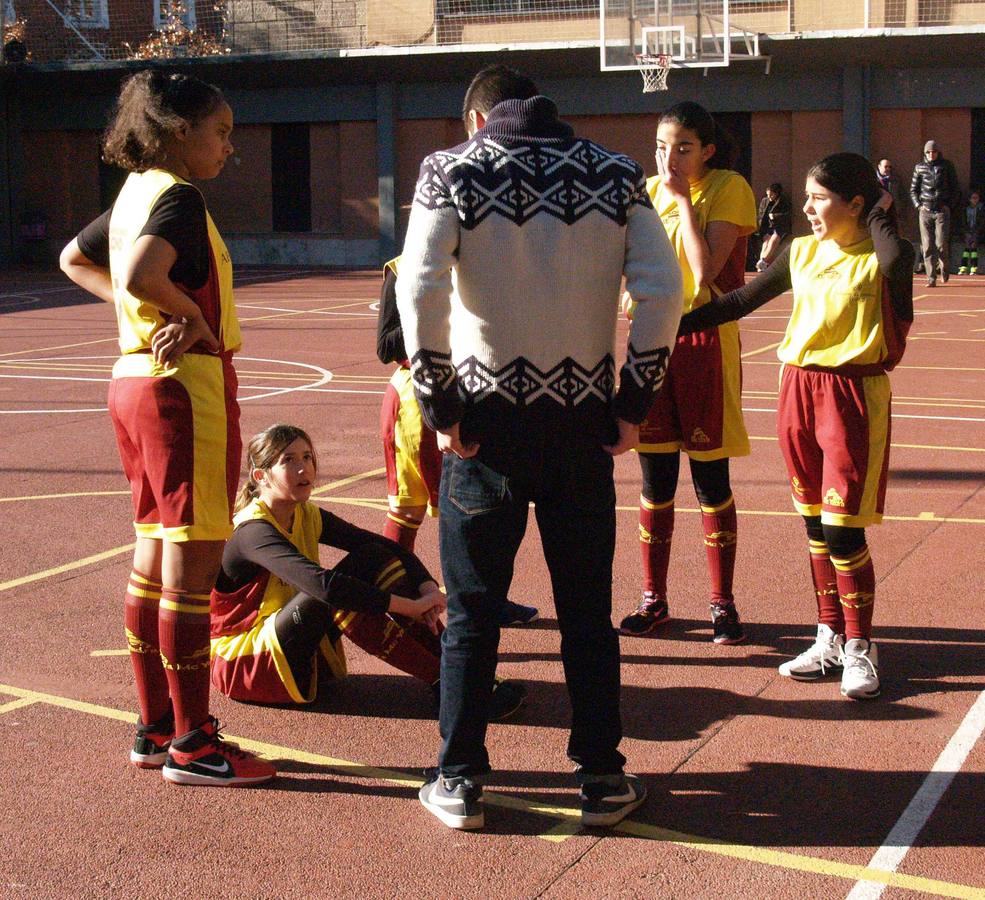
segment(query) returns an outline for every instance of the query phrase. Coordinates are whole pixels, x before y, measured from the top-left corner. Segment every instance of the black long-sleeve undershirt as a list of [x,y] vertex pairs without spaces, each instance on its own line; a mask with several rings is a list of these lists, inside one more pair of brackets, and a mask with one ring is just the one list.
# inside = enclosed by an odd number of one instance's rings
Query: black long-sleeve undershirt
[[[223,593],[233,593],[255,579],[261,570],[268,571],[300,591],[340,609],[383,613],[389,608],[390,595],[363,581],[323,567],[307,558],[270,522],[258,519],[239,525],[224,548],[222,567],[216,584],[217,590]],[[412,583],[417,586],[434,579],[416,556],[389,539],[351,524],[324,510],[320,510],[322,527],[318,543],[350,552],[369,543],[382,545],[402,562]]]
[[384,272],[384,282],[381,290],[377,336],[377,355],[382,363],[401,362],[407,359],[407,355],[404,343],[403,332],[396,301],[396,282],[397,276],[389,265]]
[[[792,288],[789,244],[765,271],[744,286],[712,300],[682,317],[677,335],[689,334],[742,318]],[[900,237],[885,210],[877,207],[870,212],[867,220],[881,274],[887,279],[891,306],[896,317],[907,322],[913,322],[912,271],[915,253],[911,244]]]

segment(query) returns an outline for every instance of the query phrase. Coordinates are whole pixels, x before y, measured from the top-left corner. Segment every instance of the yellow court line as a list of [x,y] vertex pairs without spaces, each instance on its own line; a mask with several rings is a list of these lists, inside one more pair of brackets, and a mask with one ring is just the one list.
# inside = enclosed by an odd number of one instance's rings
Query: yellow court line
[[[0,592],[80,568],[121,554],[132,550],[136,545],[132,543],[56,567],[8,581],[0,583]],[[363,479],[385,474],[385,468],[379,468],[330,483],[318,489],[312,493],[322,493],[345,486]]]
[[90,651],[90,656],[96,658],[122,656],[127,656],[130,654],[130,650],[125,648],[119,649],[111,649]]
[[6,502],[25,501],[32,501],[81,497],[130,495],[132,491],[126,490],[117,490],[115,491],[98,491],[76,492],[8,497],[0,497],[0,503]]
[[386,474],[385,466],[377,469],[371,470],[339,480],[334,481],[321,487],[314,489],[311,496],[323,494],[329,491],[349,485],[358,481]]
[[[985,519],[938,516],[932,512],[922,512],[916,515],[884,515],[884,521],[907,522],[927,522],[955,524],[972,524],[985,525]],[[794,510],[781,511],[765,510],[758,510],[742,508],[738,510],[741,516],[770,517],[788,517],[801,518],[801,514]],[[675,513],[701,513],[700,508],[675,507]],[[639,506],[616,506],[617,511],[632,512],[638,512]]]
[[22,698],[0,705],[0,714],[4,714],[15,710],[36,704],[38,700],[32,698],[22,697]]
[[[957,372],[985,372],[985,368],[978,367],[932,366],[899,365],[892,371],[897,372],[903,370],[924,371]],[[752,365],[782,365],[778,359],[774,361],[755,361],[748,364]]]
[[932,340],[939,341],[962,342],[984,343],[985,339],[973,339],[950,337],[943,337],[919,335],[911,337],[907,339],[911,341],[918,340]]
[[[893,449],[899,448],[929,450],[967,452],[985,452],[985,447],[968,447],[936,445],[923,445],[907,443],[901,443],[893,441],[891,445]],[[749,435],[750,440],[777,442],[778,438],[774,436],[757,436]]]
[[[936,523],[959,524],[976,524],[985,525],[985,519],[937,516],[934,512],[922,512],[915,516],[884,515],[884,521],[913,522],[923,522],[932,521]],[[356,506],[373,509],[387,509],[386,501],[375,498],[329,497],[324,498],[324,502]],[[768,510],[758,510],[742,508],[738,512],[743,516],[776,517],[789,517],[800,518],[801,514],[793,510],[778,511]],[[676,513],[701,513],[701,508],[676,507]],[[638,506],[617,506],[615,510],[625,512],[638,512]]]
[[[705,838],[638,822],[624,821],[614,828],[621,833],[772,867],[816,874],[852,881],[865,880],[938,896],[982,899],[985,895],[985,889],[966,885],[881,870],[803,855]],[[346,776],[374,779],[413,789],[420,787],[423,782],[419,777],[288,747],[229,735],[229,739],[248,749],[274,759],[286,759],[333,769]],[[486,790],[483,798],[487,804],[541,815],[559,820],[559,824],[544,832],[540,837],[557,843],[579,831],[580,811],[575,808],[544,803]],[[136,714],[60,696],[28,690],[0,683],[0,693],[75,711],[133,724],[138,720]]]
[[777,348],[780,344],[780,342],[776,342],[760,348],[741,354],[740,359],[746,359],[764,353]]
[[100,339],[47,347],[22,350],[0,353],[0,358],[22,355],[32,353],[71,348],[107,342],[116,342],[120,339],[116,337],[109,337],[111,338]]
[[345,308],[351,306],[366,305],[366,300],[357,302],[335,306],[319,307],[312,309],[292,310],[273,313],[269,315],[246,317],[240,317],[239,322],[250,322],[267,320],[280,318],[293,317],[319,312],[327,312]]
[[131,543],[37,573],[0,583],[0,592],[80,568],[114,557],[133,550],[136,543]]

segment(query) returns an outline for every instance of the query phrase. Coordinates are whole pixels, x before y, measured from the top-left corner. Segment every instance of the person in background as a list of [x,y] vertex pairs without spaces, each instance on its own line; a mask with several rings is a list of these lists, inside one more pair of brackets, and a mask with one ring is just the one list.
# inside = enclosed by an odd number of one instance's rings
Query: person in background
[[938,276],[946,284],[950,273],[949,251],[951,208],[959,197],[957,177],[952,163],[943,157],[938,145],[934,140],[927,140],[924,149],[924,159],[915,166],[910,187],[910,194],[913,205],[918,212],[921,246],[927,278],[927,287],[936,287]]

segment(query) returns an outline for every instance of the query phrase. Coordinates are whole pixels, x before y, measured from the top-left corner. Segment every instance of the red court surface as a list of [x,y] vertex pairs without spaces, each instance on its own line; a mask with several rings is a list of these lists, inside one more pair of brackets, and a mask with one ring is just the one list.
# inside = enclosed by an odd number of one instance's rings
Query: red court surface
[[[790,298],[779,298],[744,322],[745,405],[754,454],[732,464],[740,533],[736,594],[750,640],[732,648],[711,644],[704,551],[695,499],[683,471],[671,577],[671,621],[655,639],[622,639],[624,753],[651,790],[646,805],[614,831],[581,831],[573,782],[564,754],[568,711],[549,585],[534,524],[521,549],[512,597],[541,606],[541,622],[502,634],[500,674],[525,682],[529,700],[513,720],[490,727],[489,746],[496,771],[488,783],[485,832],[449,832],[419,806],[420,771],[436,759],[437,729],[429,689],[348,645],[351,675],[309,709],[275,709],[214,698],[213,709],[242,744],[276,759],[283,775],[264,789],[169,788],[156,773],[128,766],[135,701],[122,626],[122,599],[133,538],[128,495],[104,402],[115,349],[113,310],[85,299],[57,273],[11,273],[0,277],[0,465],[5,473],[0,500],[0,897],[738,897],[985,897],[985,636],[981,582],[985,564],[985,278],[958,278],[931,292],[916,281],[916,319],[907,356],[894,374],[893,451],[887,522],[868,531],[878,579],[875,635],[881,651],[883,696],[866,704],[843,700],[833,679],[805,685],[779,677],[776,665],[805,648],[815,622],[805,534],[791,507],[774,431],[778,365],[774,351],[786,321]],[[385,491],[376,421],[388,370],[374,359],[378,274],[253,270],[239,273],[237,294],[246,343],[238,362],[245,437],[280,419],[303,425],[315,437],[321,465],[318,503],[366,528],[382,528]],[[638,590],[637,461],[631,454],[616,460],[619,520],[614,617],[630,611]],[[437,525],[429,520],[421,530],[419,553],[437,571]]]

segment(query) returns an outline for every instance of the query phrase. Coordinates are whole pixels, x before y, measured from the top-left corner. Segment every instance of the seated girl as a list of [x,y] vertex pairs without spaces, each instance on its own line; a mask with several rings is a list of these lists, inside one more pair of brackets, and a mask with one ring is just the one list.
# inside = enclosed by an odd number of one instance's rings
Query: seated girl
[[[254,436],[248,447],[249,478],[237,498],[234,533],[226,546],[211,604],[211,677],[214,688],[236,700],[270,703],[309,703],[315,699],[320,680],[341,679],[347,671],[342,634],[366,651],[437,688],[440,674],[440,615],[447,603],[436,582],[418,558],[394,542],[353,525],[309,502],[318,466],[311,440],[302,429],[279,423]],[[504,718],[519,707],[525,693],[520,685],[502,680],[493,695],[498,719]],[[349,553],[335,568],[326,569],[319,564],[319,544],[336,547]]]

